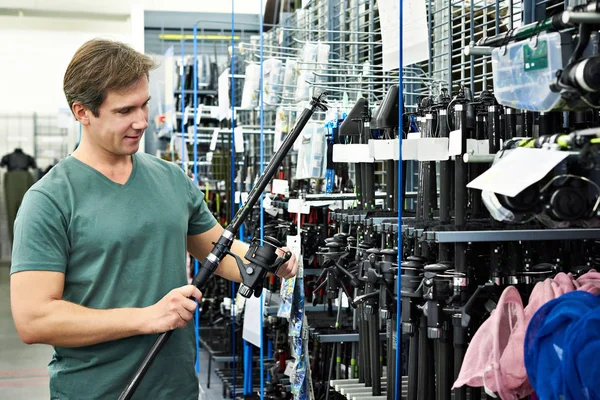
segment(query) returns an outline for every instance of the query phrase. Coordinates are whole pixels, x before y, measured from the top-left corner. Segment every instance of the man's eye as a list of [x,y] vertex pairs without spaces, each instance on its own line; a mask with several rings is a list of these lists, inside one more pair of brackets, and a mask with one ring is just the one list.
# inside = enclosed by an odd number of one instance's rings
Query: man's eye
[[127,109],[123,109],[118,112],[121,114],[126,114],[130,112],[130,110],[128,107]]

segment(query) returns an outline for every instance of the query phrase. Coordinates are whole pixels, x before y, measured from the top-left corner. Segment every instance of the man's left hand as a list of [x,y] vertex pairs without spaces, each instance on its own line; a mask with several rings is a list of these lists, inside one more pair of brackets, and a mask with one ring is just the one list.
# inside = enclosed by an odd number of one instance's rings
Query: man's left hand
[[[276,275],[282,278],[287,279],[294,277],[296,275],[298,268],[298,261],[293,251],[291,258],[285,263],[280,266],[276,272]],[[292,251],[286,247],[281,248],[277,249],[278,256],[283,256],[286,251]]]

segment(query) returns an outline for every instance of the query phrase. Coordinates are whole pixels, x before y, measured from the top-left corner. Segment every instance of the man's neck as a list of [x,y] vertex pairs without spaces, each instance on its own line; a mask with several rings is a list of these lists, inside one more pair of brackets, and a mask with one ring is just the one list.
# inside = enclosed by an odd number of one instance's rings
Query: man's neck
[[130,167],[132,163],[132,155],[118,155],[110,154],[102,149],[93,149],[86,143],[82,142],[72,154],[72,156],[76,158],[80,161],[96,169],[101,170],[111,169],[110,170]]

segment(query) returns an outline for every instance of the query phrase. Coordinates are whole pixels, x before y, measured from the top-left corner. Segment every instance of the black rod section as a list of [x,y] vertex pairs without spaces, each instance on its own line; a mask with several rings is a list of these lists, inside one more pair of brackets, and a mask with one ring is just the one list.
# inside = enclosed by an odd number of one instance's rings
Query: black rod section
[[417,394],[418,384],[417,379],[419,367],[418,369],[419,342],[419,337],[418,326],[417,328],[417,332],[415,332],[410,336],[409,343],[408,374],[408,389],[407,387],[408,395],[407,400],[417,400],[418,398]]
[[[484,214],[484,208],[481,196],[481,190],[470,189],[472,209],[472,219],[482,218]],[[485,119],[484,115],[476,115],[475,132],[475,139],[480,140],[485,139]],[[486,166],[477,163],[469,165],[469,180],[471,181],[476,178],[484,172]]]
[[[462,156],[455,157],[455,225],[460,228],[464,228],[466,224],[467,194],[466,190],[467,180],[467,169]],[[455,107],[455,119],[456,129],[461,131],[461,155],[465,153],[466,149],[467,130],[466,125],[466,113],[462,104],[457,104]]]
[[516,116],[515,112],[516,111],[511,108],[506,107],[505,110],[505,117],[506,125],[505,123],[506,131],[506,138],[509,139],[514,138],[512,137],[517,137],[516,126]]
[[428,348],[429,341],[427,335],[427,318],[422,314],[418,332],[418,372],[417,376],[418,400],[433,400],[429,395],[429,367],[431,360],[429,359]]
[[395,192],[397,192],[396,185],[397,187],[397,170],[394,170],[395,163],[392,159],[385,162],[386,176],[386,208],[389,210],[394,210],[395,205],[397,208],[397,197],[394,196]]
[[[396,351],[395,344],[396,346],[396,336],[395,332],[396,322],[396,317],[394,316],[386,320],[387,351],[387,369],[388,373],[387,386],[387,400],[394,400],[395,392],[395,388],[393,382],[396,382],[396,379],[403,379],[401,376],[396,378],[395,374],[396,368],[396,359],[395,355]],[[402,380],[399,381],[402,383]],[[401,389],[402,392],[402,386]]]
[[381,387],[380,346],[378,327],[379,318],[377,314],[369,314],[368,318],[369,332],[369,349],[371,366],[372,386],[372,396],[381,396]]
[[[434,342],[435,352],[436,380],[436,400],[451,400],[451,386],[449,377],[450,367],[448,353],[448,342],[446,337],[442,337]],[[446,336],[445,331],[442,335]]]
[[[287,154],[311,117],[317,109],[326,110],[325,101],[326,94],[324,91],[320,96],[312,99],[309,106],[301,114],[291,132],[287,135],[280,148],[272,157],[264,172],[250,193],[246,204],[236,214],[232,222],[225,230],[207,257],[201,262],[202,267],[193,279],[192,284],[203,292],[210,278],[231,247],[235,235],[260,198],[264,190],[283,162]],[[173,331],[166,331],[159,336],[144,358],[130,381],[120,395],[118,400],[130,400],[156,357],[172,335]],[[248,288],[241,284],[240,292],[248,291]]]
[[[440,161],[440,210],[439,215],[441,224],[447,224],[450,220],[450,203],[451,191],[449,161]],[[447,122],[447,110],[440,110],[438,116],[438,136],[444,138],[449,137]]]

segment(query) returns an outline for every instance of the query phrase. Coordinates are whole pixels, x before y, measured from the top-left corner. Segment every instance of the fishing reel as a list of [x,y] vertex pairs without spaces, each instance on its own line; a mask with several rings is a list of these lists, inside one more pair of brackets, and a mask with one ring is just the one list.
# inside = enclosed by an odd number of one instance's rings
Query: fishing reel
[[250,263],[244,263],[240,257],[230,251],[227,253],[235,259],[241,274],[243,283],[240,285],[239,294],[248,299],[253,293],[256,298],[261,296],[263,289],[264,279],[267,273],[274,273],[286,262],[291,258],[292,254],[290,251],[285,252],[283,256],[278,256],[276,250],[283,246],[277,239],[265,235],[262,241],[258,238],[253,239],[247,252],[244,258]]
[[[563,228],[575,226],[588,227],[600,226],[600,218],[598,214],[598,205],[600,201],[600,173],[597,168],[600,163],[597,152],[590,144],[590,139],[587,140],[588,145],[583,145],[578,151],[570,151],[568,157],[560,163],[542,179],[531,185],[515,196],[511,197],[488,191],[482,191],[483,202],[494,219],[503,222],[525,222],[534,218],[550,228]],[[580,142],[579,137],[572,135],[556,135],[541,137],[537,139],[517,139],[509,141],[505,147],[547,147],[551,145],[558,147],[567,147],[567,143],[575,144]],[[498,161],[511,150],[501,150],[496,156],[494,163]],[[534,144],[530,146],[523,146],[524,142]],[[578,150],[575,146],[568,146],[573,150]],[[539,150],[543,151],[556,151],[554,150]]]

